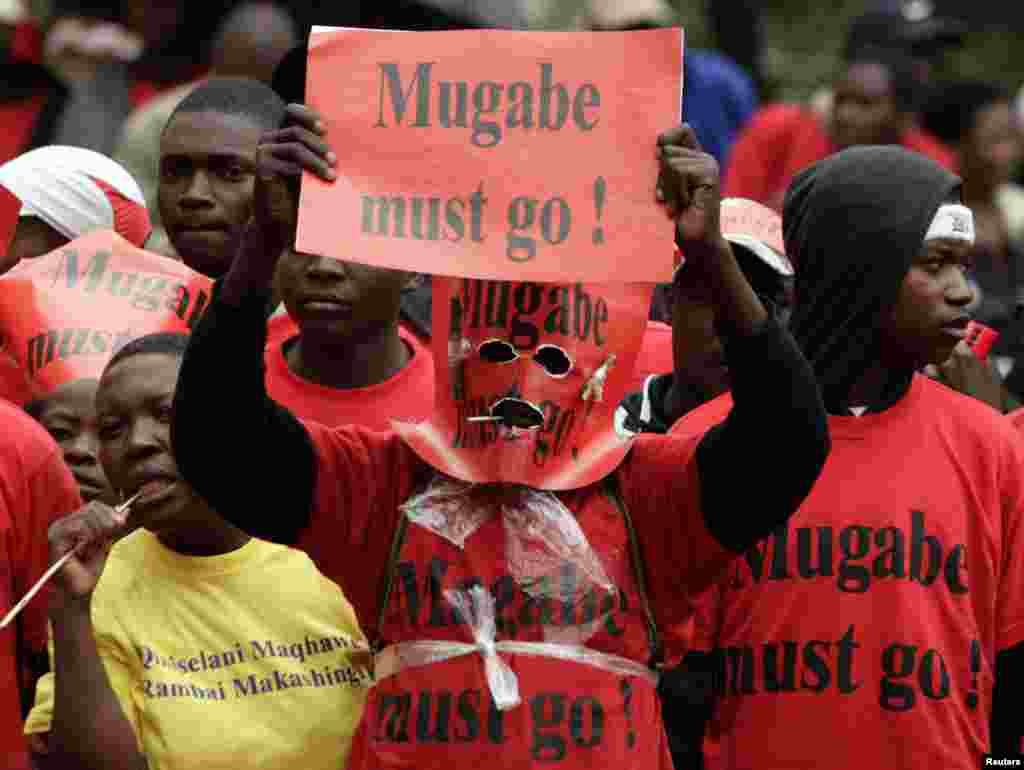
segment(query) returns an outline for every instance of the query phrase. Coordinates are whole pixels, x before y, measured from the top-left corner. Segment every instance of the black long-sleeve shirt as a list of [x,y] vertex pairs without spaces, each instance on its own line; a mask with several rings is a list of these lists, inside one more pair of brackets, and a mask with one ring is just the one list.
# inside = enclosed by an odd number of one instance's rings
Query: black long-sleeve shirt
[[[257,537],[292,545],[311,518],[317,469],[312,443],[303,425],[284,408],[270,399],[264,385],[265,296],[250,296],[240,308],[221,301],[217,285],[212,303],[195,329],[181,369],[175,396],[172,441],[179,469],[191,485],[228,521]],[[727,336],[725,343],[733,381],[734,408],[727,419],[704,436],[697,450],[701,503],[708,530],[725,546],[739,553],[781,525],[809,493],[823,466],[830,447],[826,414],[812,371],[785,330],[770,318],[754,334]],[[750,516],[747,489],[758,489],[758,516]],[[771,451],[770,446],[785,436],[786,452]],[[744,475],[745,484],[735,484],[738,472]]]

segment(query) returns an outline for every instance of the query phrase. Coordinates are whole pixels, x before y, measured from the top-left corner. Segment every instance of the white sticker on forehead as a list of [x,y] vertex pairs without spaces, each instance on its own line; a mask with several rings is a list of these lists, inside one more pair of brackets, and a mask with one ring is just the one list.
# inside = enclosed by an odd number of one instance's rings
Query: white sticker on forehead
[[941,239],[955,240],[972,244],[975,242],[975,231],[973,213],[969,208],[960,204],[943,204],[938,210],[925,236],[925,242]]

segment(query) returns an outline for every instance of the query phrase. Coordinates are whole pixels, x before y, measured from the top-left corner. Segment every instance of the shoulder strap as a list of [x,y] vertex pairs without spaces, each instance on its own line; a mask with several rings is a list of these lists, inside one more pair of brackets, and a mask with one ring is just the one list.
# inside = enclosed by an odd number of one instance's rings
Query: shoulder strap
[[[396,523],[391,547],[381,580],[380,600],[371,642],[371,646],[375,653],[382,645],[384,619],[393,589],[397,566],[408,527],[408,518],[402,510],[397,510],[398,519]],[[413,486],[414,491],[412,496],[424,491],[434,477],[434,472],[432,468],[424,463],[418,463]]]
[[378,609],[371,646],[374,652],[378,651],[381,646],[383,637],[383,623],[394,584],[394,579],[397,565],[408,524],[408,518],[403,512],[399,511],[399,518],[396,523],[394,535],[389,555],[382,578],[381,600]]
[[632,519],[620,493],[617,476],[614,472],[607,475],[601,482],[602,490],[623,517],[628,535],[632,567],[648,628],[648,633],[651,656],[650,665],[654,668],[661,668],[664,656],[661,639],[646,588],[645,573],[641,552]]

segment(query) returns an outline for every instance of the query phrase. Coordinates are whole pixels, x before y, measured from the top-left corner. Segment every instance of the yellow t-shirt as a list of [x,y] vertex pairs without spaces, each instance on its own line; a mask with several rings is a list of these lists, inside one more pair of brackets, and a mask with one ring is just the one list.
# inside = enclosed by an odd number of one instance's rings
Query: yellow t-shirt
[[[337,585],[322,576],[303,552],[255,539],[229,554],[211,557],[185,557],[166,548],[150,533],[140,529],[114,545],[93,597],[92,618],[98,648],[109,679],[152,770],[239,768],[326,770],[343,769],[369,684],[365,641],[352,608]],[[47,676],[37,688],[36,703],[26,725],[26,733],[49,732],[53,705],[53,679]]]

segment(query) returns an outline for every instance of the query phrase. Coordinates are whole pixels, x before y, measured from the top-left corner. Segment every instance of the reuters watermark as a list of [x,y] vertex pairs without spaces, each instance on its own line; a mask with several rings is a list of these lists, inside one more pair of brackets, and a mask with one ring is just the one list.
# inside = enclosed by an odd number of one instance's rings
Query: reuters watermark
[[984,755],[981,767],[1024,767],[1024,755],[1004,756],[1000,756]]

